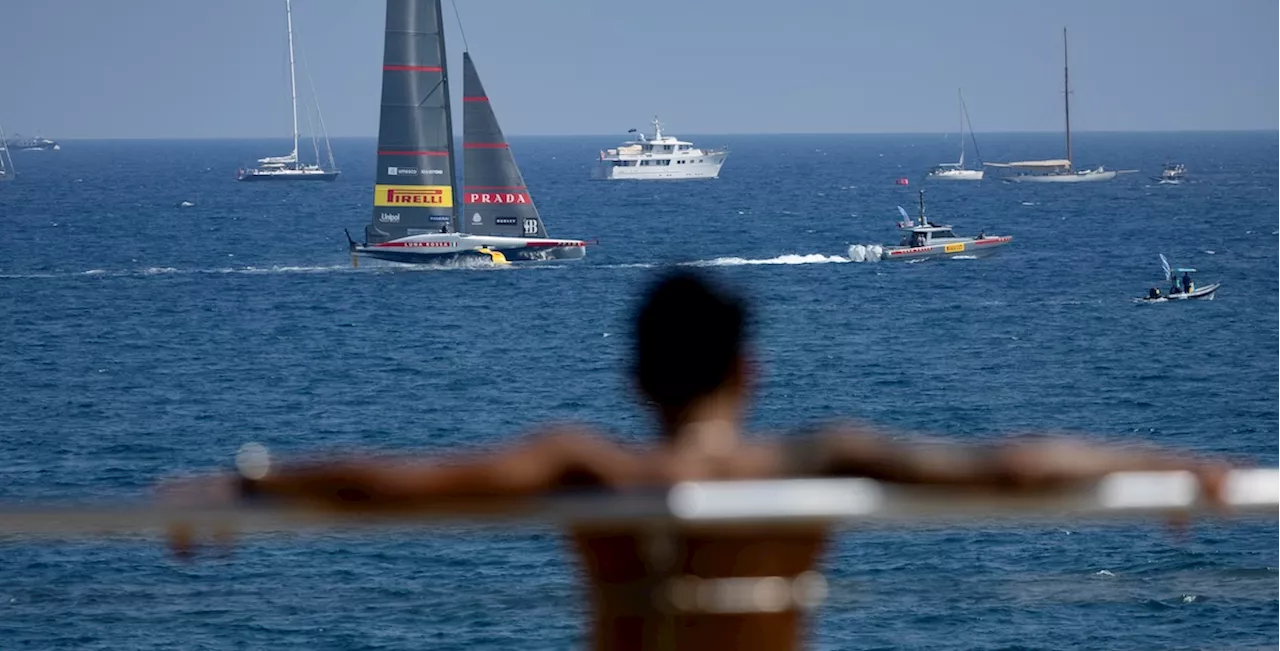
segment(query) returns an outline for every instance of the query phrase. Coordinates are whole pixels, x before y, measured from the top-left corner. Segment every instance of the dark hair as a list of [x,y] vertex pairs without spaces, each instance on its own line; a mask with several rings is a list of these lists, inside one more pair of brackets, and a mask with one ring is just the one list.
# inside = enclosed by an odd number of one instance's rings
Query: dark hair
[[731,292],[716,286],[706,278],[687,269],[665,273],[646,293],[637,314],[633,369],[642,391],[668,415],[683,409],[696,399],[709,394],[724,384],[738,369],[746,332],[746,308],[742,300]]

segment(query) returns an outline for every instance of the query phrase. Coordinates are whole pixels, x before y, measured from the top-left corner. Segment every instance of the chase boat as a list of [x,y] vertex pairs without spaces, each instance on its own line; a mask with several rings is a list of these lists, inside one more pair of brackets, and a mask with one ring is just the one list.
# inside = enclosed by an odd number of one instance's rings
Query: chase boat
[[925,216],[924,193],[922,189],[919,193],[919,212],[914,224],[908,217],[905,210],[898,208],[904,219],[898,226],[903,235],[898,246],[884,246],[881,260],[918,260],[964,256],[973,257],[985,257],[993,254],[1013,240],[1011,236],[988,235],[981,232],[977,237],[957,236],[950,225],[933,224]]
[[[1221,283],[1215,283],[1201,287],[1196,286],[1190,275],[1198,270],[1191,268],[1171,268],[1165,256],[1159,254],[1165,274],[1165,281],[1171,284],[1167,294],[1162,292],[1158,287],[1152,287],[1147,294],[1139,300],[1143,302],[1160,302],[1190,300],[1213,300]],[[1178,273],[1182,274],[1180,279]]]

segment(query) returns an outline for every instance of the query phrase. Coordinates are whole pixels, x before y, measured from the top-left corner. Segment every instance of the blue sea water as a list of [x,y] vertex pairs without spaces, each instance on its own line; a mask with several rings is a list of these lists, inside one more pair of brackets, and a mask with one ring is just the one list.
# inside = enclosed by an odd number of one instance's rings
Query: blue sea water
[[[635,441],[651,430],[625,376],[630,308],[657,265],[695,263],[747,290],[754,301],[758,392],[753,425],[779,430],[838,414],[904,430],[975,440],[1012,432],[1068,430],[1117,441],[1145,441],[1272,466],[1277,463],[1277,134],[1215,134],[1080,134],[1075,143],[1079,163],[1142,170],[1108,183],[1067,186],[920,183],[920,171],[954,156],[954,140],[932,135],[734,136],[697,138],[733,149],[719,181],[648,184],[588,182],[588,167],[613,138],[516,138],[512,144],[552,235],[600,240],[584,261],[519,268],[409,268],[374,263],[351,269],[341,229],[358,233],[369,219],[373,142],[338,141],[343,176],[332,185],[237,184],[234,169],[283,145],[273,142],[70,142],[58,153],[17,152],[18,181],[0,185],[0,397],[0,501],[144,495],[163,475],[225,467],[241,442],[261,441],[282,455],[354,449],[439,452],[501,444],[544,420],[583,420]],[[523,527],[252,537],[229,556],[178,564],[153,540],[0,543],[0,649],[581,649],[583,613],[575,569],[555,531]],[[1277,536],[1275,520],[1200,521],[1181,539],[1154,521],[858,529],[839,536],[826,564],[834,595],[817,614],[812,641],[820,649],[1256,649],[1277,647]],[[920,264],[851,264],[847,246],[895,240],[896,204],[913,211],[919,185],[928,185],[928,213],[964,232],[1012,234],[1015,242],[994,258]],[[1213,302],[1143,305],[1132,300],[1162,281],[1157,253],[1224,285]],[[1056,134],[983,136],[983,153],[1002,159],[1041,158],[1061,150]],[[1188,165],[1195,183],[1162,187],[1149,180],[1169,155]]]

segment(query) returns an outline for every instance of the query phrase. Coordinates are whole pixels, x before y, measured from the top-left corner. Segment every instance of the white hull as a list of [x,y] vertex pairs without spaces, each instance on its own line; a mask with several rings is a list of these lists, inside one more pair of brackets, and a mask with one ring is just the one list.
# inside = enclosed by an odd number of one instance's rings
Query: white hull
[[1004,178],[1006,181],[1022,183],[1067,183],[1096,182],[1112,180],[1118,175],[1118,171],[1104,171],[1090,170],[1086,171],[1057,174],[1044,174],[1040,175],[1032,174],[1017,175]]
[[623,179],[640,180],[695,179],[712,179],[717,178],[726,156],[722,153],[701,156],[702,163],[691,160],[681,163],[673,159],[669,165],[641,165],[617,166],[609,159],[598,161],[592,173],[592,178],[606,180],[619,180]]
[[930,180],[978,181],[981,181],[984,177],[984,170],[961,170],[951,169],[930,173],[926,178]]
[[415,263],[428,263],[441,262],[460,257],[491,257],[490,251],[500,252],[510,260],[541,260],[581,258],[585,256],[585,242],[578,240],[473,235],[462,233],[430,233],[410,236],[377,244],[353,246],[352,252],[359,255],[398,262]]

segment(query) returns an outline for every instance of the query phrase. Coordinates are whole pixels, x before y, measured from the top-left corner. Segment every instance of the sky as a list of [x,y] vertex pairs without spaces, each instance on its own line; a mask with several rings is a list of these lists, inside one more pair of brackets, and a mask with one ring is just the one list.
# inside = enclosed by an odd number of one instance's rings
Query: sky
[[[1062,28],[1070,28],[1073,130],[1147,131],[1276,129],[1278,86],[1277,0],[1072,0],[1068,2],[872,0],[456,0],[473,57],[507,135],[622,134],[659,114],[670,134],[950,132],[958,127],[956,91],[961,87],[976,132],[1062,130]],[[0,123],[7,131],[58,138],[255,138],[288,136],[290,127],[284,0],[0,0]],[[330,136],[372,137],[377,131],[385,3],[376,0],[295,0],[293,10],[300,57],[305,58]],[[447,0],[445,14],[456,101],[460,95],[462,39]],[[308,94],[306,76],[299,73],[300,94]]]

